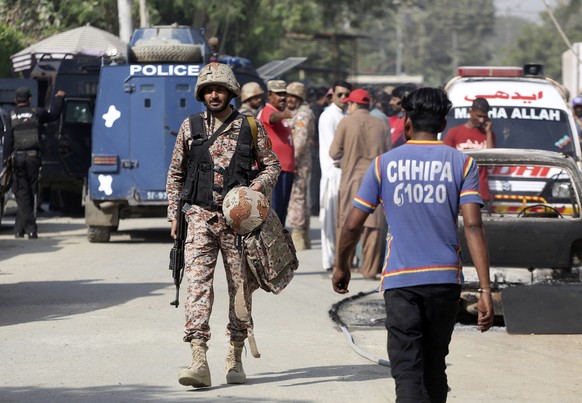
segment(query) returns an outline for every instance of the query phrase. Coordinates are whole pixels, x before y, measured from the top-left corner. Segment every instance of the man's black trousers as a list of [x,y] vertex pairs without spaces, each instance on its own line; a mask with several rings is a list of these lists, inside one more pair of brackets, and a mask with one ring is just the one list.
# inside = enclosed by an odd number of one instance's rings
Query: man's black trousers
[[385,290],[384,295],[387,316],[386,325],[388,332],[388,354],[391,365],[391,373],[396,385],[397,403],[445,402],[448,390],[445,359],[456,320],[457,312],[459,306],[461,286],[453,284],[434,284]]
[[31,151],[18,151],[14,154],[13,165],[14,169],[12,190],[14,193],[17,206],[17,213],[15,221],[15,234],[33,233],[37,234],[37,227],[35,213],[35,199],[38,189],[39,170],[41,165],[41,161],[38,151],[35,150]]

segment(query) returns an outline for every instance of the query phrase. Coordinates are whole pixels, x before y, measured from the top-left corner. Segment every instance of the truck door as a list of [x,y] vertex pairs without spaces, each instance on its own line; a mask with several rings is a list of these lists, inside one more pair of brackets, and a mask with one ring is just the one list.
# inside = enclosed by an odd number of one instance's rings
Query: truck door
[[133,77],[134,92],[131,96],[130,145],[129,159],[121,161],[122,169],[128,169],[133,179],[141,200],[163,200],[165,196],[152,194],[152,191],[164,191],[165,187],[168,165],[166,156],[168,152],[165,139],[166,135],[164,127],[164,116],[166,98],[164,82],[162,78],[156,77]]
[[196,77],[188,76],[190,77],[172,77],[166,81],[166,94],[173,94],[167,97],[166,104],[167,105],[165,127],[165,133],[166,147],[171,151],[167,154],[168,158],[166,168],[169,166],[172,150],[173,150],[177,135],[181,125],[186,118],[192,114],[198,113],[202,111],[202,104],[195,99],[194,93],[194,89],[196,82]]
[[94,108],[94,103],[92,99],[86,98],[66,98],[61,118],[61,123],[57,138],[59,156],[68,174],[73,176],[82,177],[86,176],[91,162],[90,158],[91,152],[91,136]]

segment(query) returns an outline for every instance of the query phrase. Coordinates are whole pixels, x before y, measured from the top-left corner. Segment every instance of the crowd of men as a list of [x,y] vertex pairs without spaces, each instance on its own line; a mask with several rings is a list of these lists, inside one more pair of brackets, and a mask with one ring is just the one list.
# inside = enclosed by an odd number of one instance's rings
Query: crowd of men
[[[311,216],[319,216],[321,221],[322,269],[331,272],[336,260],[337,235],[344,221],[367,168],[373,158],[406,142],[404,126],[404,112],[401,105],[402,98],[416,87],[412,84],[378,89],[355,88],[346,81],[336,81],[330,88],[322,86],[306,88],[302,82],[287,82],[280,80],[269,80],[265,92],[257,82],[250,82],[242,86],[239,112],[255,116],[264,126],[273,144],[273,148],[282,165],[282,172],[272,196],[272,205],[282,223],[286,223],[292,230],[292,238],[297,250],[310,249],[311,245],[309,222]],[[386,244],[386,224],[382,213],[379,209],[366,223],[361,239],[361,248],[349,260],[353,271],[360,272],[365,279],[376,280],[383,263],[383,254]],[[342,172],[350,173],[342,176]]]
[[[365,279],[376,280],[381,272],[380,290],[384,293],[387,317],[388,352],[396,385],[397,400],[404,402],[446,402],[448,390],[445,359],[453,330],[461,291],[462,277],[457,245],[457,213],[462,210],[469,247],[479,278],[481,296],[478,302],[478,330],[488,331],[494,319],[487,248],[481,215],[488,198],[476,162],[463,152],[468,140],[473,148],[487,148],[496,146],[491,121],[486,117],[490,107],[485,99],[477,98],[469,110],[470,118],[464,124],[451,129],[452,135],[448,142],[439,141],[436,136],[446,128],[446,118],[452,104],[443,90],[432,88],[417,89],[411,85],[376,91],[358,88],[345,81],[337,81],[329,88],[316,88],[306,93],[303,83],[272,80],[267,83],[266,106],[252,105],[252,110],[265,128],[281,166],[281,173],[272,193],[272,205],[282,222],[292,228],[292,238],[297,250],[310,249],[309,216],[313,206],[320,207],[322,267],[332,273],[332,286],[337,293],[346,294],[352,273],[358,273]],[[443,195],[436,203],[404,197],[403,185],[443,190]],[[425,171],[436,164],[447,164],[450,175],[436,182],[404,173],[406,179],[397,178],[406,170]],[[249,98],[258,93],[254,83],[242,87],[242,110],[249,114]],[[319,173],[312,169],[314,164],[320,167]]]
[[[375,280],[383,269],[380,285],[386,302],[389,360],[399,402],[445,402],[448,391],[445,362],[461,291],[462,276],[457,247],[457,212],[462,209],[470,252],[480,280],[477,329],[487,331],[493,320],[488,254],[481,218],[483,188],[475,161],[461,151],[467,137],[485,147],[494,147],[494,134],[487,116],[489,104],[479,97],[470,108],[470,119],[455,132],[458,143],[445,144],[436,137],[446,126],[446,117],[452,105],[445,92],[434,88],[417,89],[409,85],[375,91],[355,87],[346,81],[336,81],[332,86],[306,89],[304,83],[269,80],[265,88],[258,83],[246,83],[242,88],[228,65],[212,62],[202,68],[193,94],[206,110],[184,120],[177,136],[167,176],[169,234],[176,239],[179,226],[186,225],[187,235],[184,247],[185,275],[188,285],[185,306],[184,341],[191,345],[192,363],[178,374],[179,384],[200,388],[212,386],[207,353],[211,337],[210,320],[214,298],[213,280],[219,252],[222,256],[228,285],[229,311],[227,330],[229,346],[224,368],[227,384],[247,383],[242,361],[245,339],[253,339],[252,292],[258,288],[243,266],[237,236],[225,218],[221,205],[228,191],[242,185],[266,196],[281,223],[292,228],[292,239],[298,251],[311,248],[309,216],[319,214],[321,225],[322,269],[332,272],[332,289],[341,294],[347,293],[352,273],[360,273],[364,279]],[[39,124],[58,119],[65,93],[58,91],[56,107],[50,112],[30,106],[30,90],[21,87],[15,94],[16,107],[5,120],[4,154],[14,165],[14,189],[18,206],[14,237],[37,239],[34,203],[40,160]],[[439,183],[425,183],[424,179],[402,180],[388,177],[388,165],[402,163],[399,173],[411,169],[411,163],[433,168],[436,162],[447,165],[448,176]],[[439,203],[408,201],[395,196],[404,184],[445,188]],[[239,112],[233,106],[233,100],[240,97]],[[419,221],[425,226],[417,232]]]

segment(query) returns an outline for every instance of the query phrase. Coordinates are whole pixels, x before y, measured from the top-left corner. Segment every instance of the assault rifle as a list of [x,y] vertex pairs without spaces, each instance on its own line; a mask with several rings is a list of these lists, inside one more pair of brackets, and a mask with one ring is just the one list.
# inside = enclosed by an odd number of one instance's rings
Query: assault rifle
[[187,231],[187,224],[185,220],[184,211],[185,206],[190,207],[184,201],[180,200],[177,213],[177,230],[176,232],[177,236],[174,242],[174,244],[170,252],[170,261],[169,268],[172,272],[172,275],[176,289],[176,299],[169,304],[178,308],[179,304],[179,290],[184,274],[185,262],[184,253],[184,249]]

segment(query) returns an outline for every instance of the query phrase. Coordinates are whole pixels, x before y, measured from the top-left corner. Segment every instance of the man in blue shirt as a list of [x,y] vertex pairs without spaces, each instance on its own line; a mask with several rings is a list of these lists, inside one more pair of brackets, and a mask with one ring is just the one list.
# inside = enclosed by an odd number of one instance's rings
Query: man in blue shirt
[[397,402],[445,402],[448,390],[445,359],[456,319],[463,279],[457,228],[458,212],[462,212],[468,247],[479,278],[481,295],[478,302],[477,327],[484,332],[492,326],[494,316],[490,285],[488,252],[481,214],[482,199],[479,193],[478,169],[472,158],[437,141],[437,134],[446,128],[446,116],[452,105],[444,91],[432,88],[423,88],[414,91],[403,99],[402,105],[406,112],[405,131],[411,141],[376,158],[368,169],[340,235],[337,265],[334,269],[332,280],[334,291],[347,294],[350,275],[347,258],[357,244],[358,236],[367,217],[382,202],[390,230],[381,286],[386,304],[388,340],[388,355],[391,362],[391,372],[396,384]]

